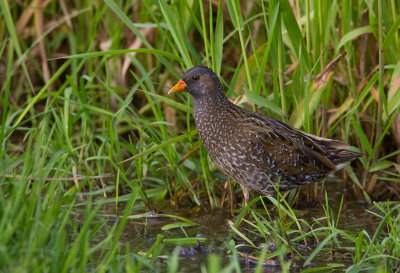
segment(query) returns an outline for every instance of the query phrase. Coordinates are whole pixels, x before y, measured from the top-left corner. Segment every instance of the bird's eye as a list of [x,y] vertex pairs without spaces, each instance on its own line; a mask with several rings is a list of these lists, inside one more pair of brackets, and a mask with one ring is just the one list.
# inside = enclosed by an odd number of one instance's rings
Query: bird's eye
[[192,79],[197,81],[198,79],[199,81],[199,76],[198,75],[194,75],[193,74]]

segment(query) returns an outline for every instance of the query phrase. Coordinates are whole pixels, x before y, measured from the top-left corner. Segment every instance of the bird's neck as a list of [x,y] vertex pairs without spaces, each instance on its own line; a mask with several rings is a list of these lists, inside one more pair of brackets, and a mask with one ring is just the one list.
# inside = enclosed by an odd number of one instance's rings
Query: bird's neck
[[226,111],[223,109],[229,108],[232,103],[228,100],[224,94],[220,97],[197,99],[193,98],[194,106],[194,119],[200,136],[203,141],[205,132],[211,128],[215,128],[214,126],[220,122],[221,118]]
[[226,97],[223,93],[221,94],[218,93],[213,96],[204,97],[200,98],[193,97],[194,109],[195,116],[196,115],[207,115],[211,113],[220,112],[222,108],[226,107],[227,106],[232,103],[226,98]]

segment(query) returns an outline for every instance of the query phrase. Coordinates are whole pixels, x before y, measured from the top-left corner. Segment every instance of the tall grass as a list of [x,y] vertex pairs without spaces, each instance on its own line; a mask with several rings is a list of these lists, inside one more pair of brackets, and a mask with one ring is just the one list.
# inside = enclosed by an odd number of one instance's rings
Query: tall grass
[[[189,207],[193,212],[221,206],[235,206],[240,191],[236,184],[222,183],[227,179],[218,172],[200,142],[193,122],[191,98],[185,93],[170,97],[165,93],[184,71],[196,65],[207,65],[220,75],[228,97],[235,100],[240,94],[239,104],[278,118],[308,132],[349,142],[365,156],[346,169],[347,182],[337,186],[349,189],[357,198],[367,200],[398,199],[399,166],[400,52],[399,30],[400,5],[395,1],[295,1],[281,0],[259,1],[168,1],[162,0],[110,1],[85,1],[0,1],[0,204],[0,268],[5,271],[87,271],[153,271],[159,268],[157,257],[161,255],[168,238],[158,237],[143,256],[134,247],[119,240],[129,215],[139,214],[161,202],[176,208]],[[308,187],[290,193],[287,199],[269,200],[279,212],[278,217],[267,216],[249,207],[241,209],[231,229],[251,245],[251,241],[238,225],[243,221],[268,242],[278,244],[273,254],[260,251],[260,260],[278,257],[284,271],[293,262],[285,259],[286,252],[299,256],[294,243],[320,234],[322,245],[305,260],[306,265],[329,243],[337,249],[342,247],[335,237],[339,233],[355,245],[350,250],[353,261],[352,270],[362,269],[368,264],[384,267],[382,260],[390,261],[387,270],[397,267],[397,207],[380,207],[384,216],[375,237],[364,233],[350,235],[336,226],[339,219],[334,217],[326,204],[327,226],[314,227],[297,218],[291,207],[296,200],[300,203],[306,195],[318,200],[323,189]],[[114,203],[119,220],[112,224],[99,213],[105,203]],[[223,267],[215,255],[208,259],[209,270],[240,270],[237,261]],[[343,52],[347,53],[332,72],[324,74],[325,68]],[[176,251],[171,257],[168,271],[177,271],[178,255]],[[240,254],[231,241],[225,246],[235,258]],[[253,204],[263,207],[263,201],[254,194]],[[378,241],[387,224],[387,240]],[[181,219],[186,224],[180,228],[189,228],[193,224]],[[95,241],[104,233],[108,235],[99,242]],[[312,231],[303,231],[302,225],[306,226]]]

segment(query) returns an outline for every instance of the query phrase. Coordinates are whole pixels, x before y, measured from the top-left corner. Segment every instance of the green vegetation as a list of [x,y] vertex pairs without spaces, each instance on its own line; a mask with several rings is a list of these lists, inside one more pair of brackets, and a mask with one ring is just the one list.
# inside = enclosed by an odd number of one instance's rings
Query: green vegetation
[[[179,257],[180,251],[200,241],[206,246],[210,238],[196,238],[200,225],[181,211],[197,215],[221,207],[233,210],[236,214],[217,248],[198,263],[202,272],[240,272],[239,257],[254,261],[255,272],[262,272],[262,262],[286,272],[296,264],[305,272],[339,269],[351,272],[392,272],[400,270],[400,206],[395,201],[399,199],[400,164],[400,117],[400,4],[396,1],[317,1],[260,0],[178,1],[154,0],[132,1],[26,1],[0,1],[0,270],[6,272],[94,272],[184,271],[184,260]],[[347,191],[353,199],[364,200],[372,206],[364,213],[376,216],[376,225],[373,230],[348,231],[340,226],[345,210],[340,202],[332,207],[323,184],[309,186],[273,197],[262,198],[253,192],[253,201],[246,207],[240,207],[241,194],[239,185],[227,183],[209,159],[199,140],[192,118],[191,97],[184,93],[167,97],[167,90],[179,79],[182,72],[196,65],[206,65],[221,76],[228,96],[242,105],[275,117],[313,134],[347,141],[366,156],[345,168],[344,183],[335,183],[335,191]],[[156,208],[164,220],[162,229],[137,245],[123,235],[129,223],[136,220],[147,229],[150,212]],[[323,204],[324,216],[305,220],[296,208],[311,201]],[[337,252],[349,259],[337,261]],[[252,249],[251,253],[242,250],[243,245]],[[319,257],[325,264],[313,263]],[[232,259],[221,259],[227,253]]]

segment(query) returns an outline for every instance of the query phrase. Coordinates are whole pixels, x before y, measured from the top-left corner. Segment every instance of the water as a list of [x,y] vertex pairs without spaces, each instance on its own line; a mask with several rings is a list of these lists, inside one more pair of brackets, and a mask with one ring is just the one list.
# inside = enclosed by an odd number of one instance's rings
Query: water
[[[122,242],[130,244],[132,251],[143,253],[147,252],[155,242],[158,234],[163,234],[164,238],[173,238],[198,237],[208,239],[202,244],[196,243],[190,246],[185,246],[181,248],[179,272],[187,271],[200,272],[200,265],[205,262],[209,253],[215,253],[223,257],[223,264],[228,264],[232,257],[226,254],[227,250],[225,245],[231,230],[227,222],[235,220],[230,212],[224,209],[216,209],[208,212],[192,213],[190,209],[184,209],[174,210],[168,207],[160,208],[158,213],[180,216],[199,224],[198,226],[186,227],[184,229],[176,228],[168,230],[161,230],[166,224],[176,223],[174,219],[167,217],[161,217],[151,211],[143,212],[148,216],[137,219],[128,220],[127,224],[121,237]],[[350,232],[355,235],[364,229],[372,236],[380,221],[379,217],[365,211],[367,209],[373,209],[367,203],[355,200],[351,194],[335,191],[338,186],[337,182],[325,184],[328,194],[329,205],[333,212],[336,221],[341,199],[343,195],[343,203],[338,228]],[[348,265],[352,265],[350,251],[335,251],[332,259],[330,251],[324,250],[319,253],[307,268],[326,266],[330,262]],[[312,225],[318,218],[326,227],[326,221],[321,218],[326,216],[323,207],[326,201],[322,200],[319,205],[306,205],[298,211],[298,218],[303,219]],[[247,254],[245,247],[238,250],[243,254],[240,263],[243,272],[252,272],[256,264],[244,256],[251,255],[251,250]],[[294,245],[306,257],[318,246],[318,242],[309,242],[306,246],[301,243]],[[166,243],[162,254],[170,255],[177,245]],[[106,206],[103,211],[104,215],[113,215],[115,209],[112,204]],[[281,272],[280,266],[266,266],[263,272]],[[114,223],[116,217],[107,217],[110,228]],[[305,268],[293,266],[291,271],[298,272]],[[249,235],[249,237],[256,242],[264,239]],[[345,246],[350,243],[339,237],[340,242]],[[166,260],[159,258],[160,265],[166,264]],[[241,231],[245,233],[248,226],[242,226]],[[302,265],[305,260],[300,260],[298,264]]]

